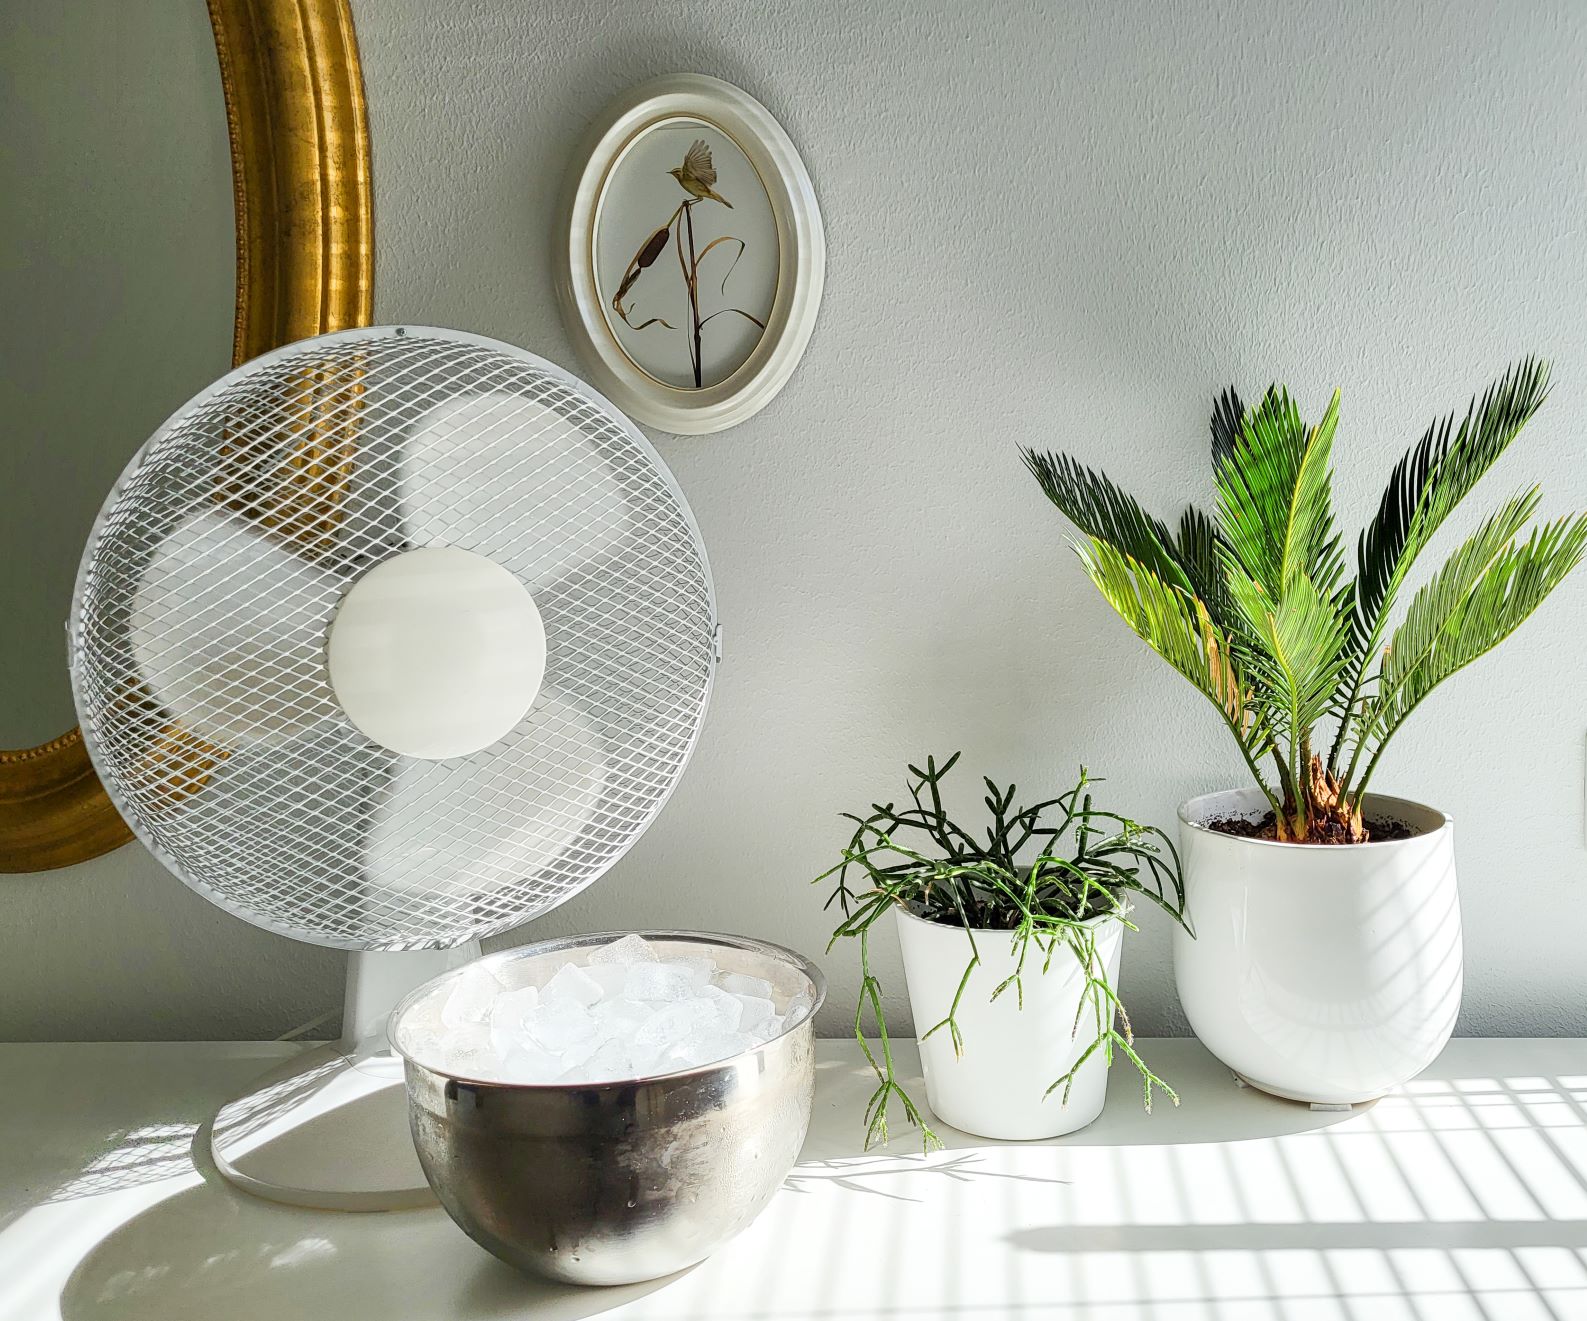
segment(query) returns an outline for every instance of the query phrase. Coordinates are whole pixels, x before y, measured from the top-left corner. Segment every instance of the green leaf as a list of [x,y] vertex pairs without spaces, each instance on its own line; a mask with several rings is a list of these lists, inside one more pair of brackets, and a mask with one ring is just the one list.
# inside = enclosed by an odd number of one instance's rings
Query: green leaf
[[1331,454],[1339,416],[1340,395],[1336,389],[1321,422],[1308,435],[1289,510],[1289,522],[1284,545],[1281,590],[1287,591],[1293,579],[1306,576],[1317,590],[1331,594],[1336,588],[1343,569],[1343,555],[1333,518],[1331,498],[1332,471]]
[[1190,582],[1193,593],[1206,607],[1213,620],[1226,632],[1233,632],[1242,626],[1243,620],[1234,609],[1225,578],[1225,551],[1221,545],[1222,539],[1214,522],[1199,508],[1193,505],[1183,511],[1178,530],[1175,555]]
[[1150,569],[1156,576],[1189,593],[1193,585],[1175,554],[1173,539],[1165,523],[1145,511],[1136,500],[1100,472],[1085,467],[1066,454],[1039,454],[1029,449],[1022,451],[1023,461],[1048,497],[1087,537],[1106,542],[1120,553]]
[[1227,388],[1215,400],[1210,426],[1212,458],[1215,472],[1219,463],[1232,456],[1244,421],[1245,408],[1237,392],[1232,386]]
[[1392,699],[1392,688],[1423,663],[1436,646],[1449,622],[1464,606],[1488,569],[1509,550],[1514,539],[1523,531],[1535,511],[1541,495],[1536,487],[1511,499],[1485,521],[1449,558],[1428,583],[1416,593],[1400,627],[1396,631],[1381,668],[1384,698]]
[[1365,728],[1378,738],[1378,751],[1435,687],[1510,636],[1587,553],[1587,515],[1561,519],[1536,529],[1518,546],[1513,541],[1536,505],[1536,491],[1515,498],[1484,523],[1417,594],[1380,667],[1378,692],[1369,705]]
[[1247,684],[1229,639],[1204,606],[1104,540],[1093,537],[1075,546],[1089,577],[1125,622],[1179,673],[1191,682],[1217,707],[1251,761],[1265,754],[1269,745],[1262,722],[1252,719],[1246,707]]
[[[1231,567],[1230,588],[1236,604],[1248,620],[1257,643],[1243,657],[1248,672],[1272,694],[1271,707],[1282,715],[1280,731],[1285,742],[1296,743],[1327,713],[1343,662],[1341,648],[1348,629],[1348,619],[1330,596],[1324,594],[1303,570],[1288,576],[1277,600],[1239,567]],[[1301,768],[1293,763],[1290,771],[1299,779]]]
[[1321,592],[1335,591],[1343,565],[1331,509],[1331,450],[1338,417],[1338,396],[1336,392],[1322,423],[1308,431],[1287,391],[1270,391],[1256,411],[1246,416],[1230,452],[1215,462],[1220,527],[1229,558],[1276,603],[1288,581],[1304,573]]
[[1516,364],[1486,390],[1479,403],[1474,398],[1456,431],[1453,414],[1433,423],[1396,465],[1381,499],[1376,516],[1362,534],[1358,546],[1359,583],[1355,632],[1360,641],[1369,637],[1390,605],[1411,564],[1444,520],[1504,452],[1541,405],[1548,394],[1549,366],[1545,361],[1530,357]]
[[[1411,567],[1446,518],[1506,450],[1548,396],[1549,366],[1544,360],[1528,358],[1516,363],[1484,392],[1480,402],[1473,398],[1457,430],[1453,413],[1433,423],[1395,466],[1372,521],[1362,532],[1357,547],[1358,570],[1352,632],[1349,642],[1350,660],[1335,713],[1349,720],[1387,630],[1389,614]],[[1342,724],[1329,761],[1334,765],[1350,730]]]
[[1549,364],[1536,356],[1518,361],[1482,394],[1481,403],[1473,398],[1457,430],[1454,413],[1432,424],[1394,467],[1375,514],[1356,547],[1355,607],[1347,650],[1350,654],[1335,709],[1340,725],[1327,761],[1331,768],[1338,767],[1339,755],[1349,739],[1359,748],[1369,733],[1355,725],[1355,712],[1380,645],[1389,631],[1389,614],[1416,559],[1449,515],[1511,444],[1549,394]]

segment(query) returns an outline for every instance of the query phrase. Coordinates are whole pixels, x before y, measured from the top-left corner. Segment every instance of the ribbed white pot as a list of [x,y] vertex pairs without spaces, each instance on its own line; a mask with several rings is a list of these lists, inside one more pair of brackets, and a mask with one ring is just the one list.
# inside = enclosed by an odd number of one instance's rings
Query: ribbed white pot
[[[1095,1017],[1089,1006],[1075,1027],[1085,982],[1079,963],[1067,950],[1058,948],[1045,974],[1040,953],[1032,946],[1022,975],[1023,1009],[1012,986],[994,1001],[992,991],[1013,973],[1018,960],[1007,930],[974,930],[980,963],[972,972],[957,1013],[963,1050],[957,1057],[946,1027],[920,1043],[929,1106],[944,1122],[967,1133],[995,1139],[1021,1140],[1053,1137],[1075,1131],[1098,1118],[1105,1098],[1108,1069],[1099,1050],[1081,1069],[1064,1104],[1060,1090],[1046,1095],[1052,1082],[1066,1073],[1095,1036]],[[965,928],[929,922],[899,909],[898,930],[915,1028],[921,1036],[947,1016],[972,952]],[[1098,954],[1116,991],[1124,927],[1115,919],[1098,919],[1094,926]]]
[[1187,801],[1179,810],[1187,912],[1197,938],[1175,930],[1174,961],[1179,994],[1191,1026],[1211,1052],[1249,1083],[1278,1096],[1327,1105],[1374,1099],[1418,1074],[1439,1054],[1453,1031],[1462,992],[1462,941],[1451,818],[1408,800],[1369,794],[1366,815],[1397,817],[1418,833],[1409,839],[1344,846],[1297,845],[1247,839],[1216,832],[1205,824],[1220,817],[1259,815],[1268,805],[1258,790],[1213,793]]

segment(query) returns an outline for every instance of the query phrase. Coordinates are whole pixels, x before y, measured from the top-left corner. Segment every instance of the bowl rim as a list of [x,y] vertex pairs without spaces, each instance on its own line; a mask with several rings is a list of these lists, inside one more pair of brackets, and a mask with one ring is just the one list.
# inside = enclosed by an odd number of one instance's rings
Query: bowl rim
[[[552,938],[489,953],[435,976],[406,994],[387,1017],[386,1036],[392,1051],[407,1063],[433,1076],[474,1086],[529,1091],[581,1091],[629,1087],[711,1073],[755,1055],[813,1022],[827,995],[827,981],[821,969],[809,958],[785,946],[753,937],[692,929],[640,929],[586,933]],[[702,1065],[662,1073],[585,1083],[522,1083],[480,1078],[440,1070],[409,1053],[398,1044],[396,1026],[416,1002],[432,993],[441,983],[459,979],[469,968],[502,965],[524,958],[611,942],[628,935],[638,935],[647,940],[676,940],[703,945],[712,944],[763,954],[793,966],[808,979],[812,986],[811,1008],[802,1020],[747,1051]]]

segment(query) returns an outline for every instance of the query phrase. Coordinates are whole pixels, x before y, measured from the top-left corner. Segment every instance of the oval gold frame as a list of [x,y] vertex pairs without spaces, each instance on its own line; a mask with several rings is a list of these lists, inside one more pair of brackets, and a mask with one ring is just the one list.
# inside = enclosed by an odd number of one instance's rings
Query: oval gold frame
[[[349,0],[207,0],[219,61],[232,154],[237,244],[237,284],[234,365],[297,339],[371,323],[373,288],[373,221],[368,124],[361,70]],[[0,873],[52,870],[104,854],[133,838],[93,772],[80,732],[77,728],[35,748],[0,752]]]

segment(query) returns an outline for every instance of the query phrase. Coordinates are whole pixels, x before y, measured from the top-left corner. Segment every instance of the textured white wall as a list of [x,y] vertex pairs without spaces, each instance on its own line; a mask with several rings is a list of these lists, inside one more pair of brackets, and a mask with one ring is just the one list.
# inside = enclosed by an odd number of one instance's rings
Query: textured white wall
[[[819,955],[830,923],[808,885],[844,837],[837,815],[896,789],[905,759],[963,747],[968,767],[1051,790],[1087,761],[1120,806],[1166,824],[1183,796],[1239,781],[1239,765],[1212,716],[1096,599],[1064,547],[1064,529],[1016,460],[1019,443],[1063,446],[1102,464],[1165,513],[1207,493],[1205,418],[1214,388],[1286,380],[1317,413],[1335,383],[1344,388],[1341,504],[1348,523],[1366,514],[1392,461],[1429,421],[1528,349],[1555,357],[1559,384],[1543,415],[1482,491],[1482,505],[1541,475],[1550,512],[1587,506],[1587,293],[1586,12],[1573,5],[1014,4],[503,3],[365,0],[357,5],[375,141],[379,318],[467,326],[576,366],[552,294],[555,196],[583,124],[626,86],[662,72],[697,69],[743,85],[777,113],[804,155],[822,201],[830,246],[826,303],[806,360],[780,399],[750,423],[715,438],[655,438],[694,505],[715,570],[728,651],[697,758],[660,823],[605,880],[522,937],[617,926],[704,926],[768,936]],[[1587,932],[1583,812],[1584,573],[1509,645],[1434,698],[1380,773],[1381,788],[1439,804],[1457,817],[1469,970],[1463,1032],[1587,1033],[1580,954]],[[335,957],[244,930],[129,851],[71,873],[10,883],[0,991],[26,1033],[186,1035],[276,1032],[337,996]],[[1163,923],[1150,916],[1125,958],[1125,996],[1142,1031],[1180,1030]],[[825,959],[835,994],[823,1026],[841,1032],[856,988],[851,950]],[[889,940],[882,972],[902,992]]]

